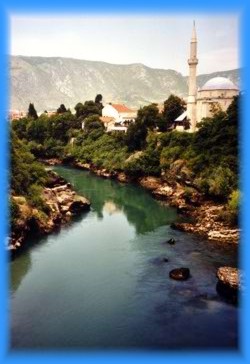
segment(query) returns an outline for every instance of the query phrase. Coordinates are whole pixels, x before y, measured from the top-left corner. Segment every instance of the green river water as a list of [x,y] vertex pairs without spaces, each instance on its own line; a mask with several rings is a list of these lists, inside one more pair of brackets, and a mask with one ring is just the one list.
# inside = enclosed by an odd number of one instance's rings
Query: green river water
[[[238,344],[238,308],[224,301],[216,293],[216,270],[221,265],[237,265],[237,255],[236,248],[208,242],[198,237],[171,229],[169,225],[178,218],[175,209],[164,206],[152,198],[149,193],[137,186],[130,184],[121,184],[114,181],[100,178],[88,172],[64,167],[55,167],[56,171],[70,182],[78,193],[88,197],[92,203],[91,211],[78,217],[71,223],[57,232],[45,237],[29,241],[31,247],[11,262],[10,336],[12,349],[84,349],[194,349],[229,348],[236,349]],[[169,271],[175,267],[190,267],[191,278],[183,283],[169,279]],[[173,238],[177,241],[173,246],[166,244],[166,240]],[[168,258],[170,262],[163,262],[164,257]]]

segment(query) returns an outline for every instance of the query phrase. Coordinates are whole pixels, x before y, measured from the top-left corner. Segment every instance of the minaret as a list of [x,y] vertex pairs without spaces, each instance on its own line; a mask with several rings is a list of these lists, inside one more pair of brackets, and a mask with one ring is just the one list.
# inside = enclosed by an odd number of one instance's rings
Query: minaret
[[190,119],[191,126],[190,126],[193,133],[196,129],[196,97],[197,93],[196,80],[196,67],[198,63],[197,54],[197,41],[195,25],[195,20],[193,23],[193,28],[191,41],[190,46],[190,58],[188,59],[189,69],[189,87],[187,105],[187,114],[189,121]]

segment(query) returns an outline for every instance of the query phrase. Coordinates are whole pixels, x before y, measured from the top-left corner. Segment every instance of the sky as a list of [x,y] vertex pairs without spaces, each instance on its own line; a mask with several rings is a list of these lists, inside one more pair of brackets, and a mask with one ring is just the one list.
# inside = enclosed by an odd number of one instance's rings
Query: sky
[[10,21],[10,55],[19,55],[53,57],[64,57],[120,64],[142,63],[149,67],[176,70],[184,75],[188,74],[187,58],[188,58],[193,23],[195,19],[198,42],[198,56],[199,62],[196,73],[201,74],[234,69],[240,67],[239,56],[240,51],[239,46],[239,14],[179,14],[163,15],[113,15],[101,14],[56,16],[30,14],[26,15],[12,15]]

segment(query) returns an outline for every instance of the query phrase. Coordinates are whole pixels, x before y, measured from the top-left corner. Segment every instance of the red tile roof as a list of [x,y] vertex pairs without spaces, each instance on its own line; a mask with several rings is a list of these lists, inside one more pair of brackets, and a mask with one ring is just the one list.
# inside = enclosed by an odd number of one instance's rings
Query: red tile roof
[[116,112],[123,113],[131,113],[135,111],[128,108],[128,107],[123,104],[110,104],[118,111]]

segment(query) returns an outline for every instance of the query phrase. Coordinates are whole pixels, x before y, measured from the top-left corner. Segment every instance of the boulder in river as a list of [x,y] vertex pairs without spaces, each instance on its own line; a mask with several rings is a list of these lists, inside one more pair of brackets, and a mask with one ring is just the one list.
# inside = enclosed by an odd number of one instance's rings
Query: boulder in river
[[231,267],[225,266],[224,267],[220,267],[217,271],[217,275],[218,281],[216,288],[218,293],[222,296],[228,300],[233,303],[237,303],[238,299],[238,292],[242,287],[242,279],[241,274],[239,269]]
[[177,268],[170,271],[169,273],[169,277],[176,280],[182,280],[180,281],[187,280],[190,276],[190,272],[189,268],[185,268],[181,267],[182,268]]
[[176,239],[171,238],[166,242],[170,245],[174,245],[176,241],[174,240]]
[[221,283],[233,289],[239,289],[240,287],[240,274],[239,269],[231,267],[225,266],[223,267],[218,268],[217,273],[217,277]]
[[73,213],[77,213],[83,211],[88,211],[90,208],[90,203],[86,198],[76,195],[74,198],[74,200],[69,207],[69,211]]

